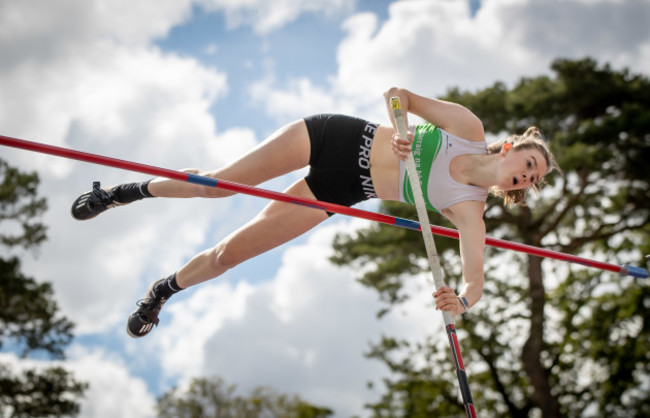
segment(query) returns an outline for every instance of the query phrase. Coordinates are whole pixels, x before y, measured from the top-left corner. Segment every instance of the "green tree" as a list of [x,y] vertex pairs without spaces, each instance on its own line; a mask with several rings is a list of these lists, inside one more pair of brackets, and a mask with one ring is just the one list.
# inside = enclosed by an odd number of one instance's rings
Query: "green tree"
[[[575,416],[650,416],[650,309],[650,287],[647,281],[520,254],[487,248],[485,293],[479,307],[456,319],[474,398],[481,416],[527,417],[534,411],[544,417]],[[650,253],[650,205],[650,79],[586,59],[577,61],[557,60],[552,65],[552,75],[521,79],[511,90],[501,82],[474,93],[451,89],[445,98],[465,105],[481,118],[488,133],[503,136],[505,132],[522,133],[528,126],[537,125],[547,137],[565,176],[554,175],[549,186],[528,207],[508,208],[495,198],[488,199],[485,216],[488,235],[620,264],[644,265],[643,254]],[[463,416],[462,404],[443,332],[415,344],[387,337],[373,345],[368,355],[386,363],[399,377],[385,380],[386,389],[379,402],[367,406],[378,416]],[[362,263],[376,266],[359,281],[377,290],[390,308],[408,298],[402,288],[409,276],[427,270],[421,235],[388,226],[373,225],[356,233],[335,238],[333,261],[340,264]],[[437,242],[448,285],[458,286],[461,280],[457,241],[439,238]],[[400,203],[382,203],[381,211],[401,217],[417,218],[413,209]],[[424,368],[416,359],[427,360]]]
[[223,379],[216,377],[211,378],[196,378],[191,381],[189,387],[185,390],[176,387],[163,395],[158,401],[158,416],[162,418],[202,418],[206,417],[227,418],[324,418],[332,415],[332,411],[326,408],[314,406],[295,396],[289,396],[277,393],[271,389],[263,387],[255,388],[247,398],[236,394],[236,386],[227,384]]
[[[0,258],[0,350],[8,343],[12,349],[19,351],[22,357],[42,350],[53,358],[60,359],[64,357],[63,348],[71,341],[73,324],[59,314],[57,305],[53,299],[53,292],[50,283],[38,283],[20,272],[20,261],[16,256]],[[27,417],[75,415],[79,410],[78,397],[82,395],[88,385],[76,381],[70,373],[60,367],[51,367],[44,370],[27,370],[16,374],[8,364],[0,364],[0,416]],[[47,208],[45,199],[37,197],[38,176],[34,173],[23,173],[0,159],[0,223],[3,231],[0,235],[0,245],[9,250],[14,247],[33,249],[46,239],[46,227],[37,219]]]

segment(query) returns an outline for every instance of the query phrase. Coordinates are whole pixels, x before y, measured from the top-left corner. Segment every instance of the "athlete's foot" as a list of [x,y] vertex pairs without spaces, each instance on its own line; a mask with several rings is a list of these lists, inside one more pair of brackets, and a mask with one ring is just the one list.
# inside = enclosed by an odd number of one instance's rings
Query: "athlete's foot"
[[78,220],[86,220],[91,219],[108,209],[114,207],[125,204],[115,200],[113,193],[113,188],[104,191],[100,186],[100,182],[94,182],[92,190],[83,194],[76,199],[73,204],[71,209],[71,213],[74,218]]
[[149,286],[145,295],[145,298],[137,302],[138,307],[129,317],[127,321],[126,330],[129,335],[134,338],[139,338],[145,336],[153,329],[154,325],[157,326],[159,322],[158,316],[163,306],[168,298],[157,295],[155,291],[156,285],[167,279],[160,279]]

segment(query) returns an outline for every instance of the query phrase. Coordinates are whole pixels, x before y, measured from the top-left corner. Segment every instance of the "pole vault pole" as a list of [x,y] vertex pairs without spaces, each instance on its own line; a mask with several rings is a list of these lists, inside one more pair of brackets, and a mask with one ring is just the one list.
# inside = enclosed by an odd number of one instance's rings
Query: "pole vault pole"
[[[422,232],[430,268],[433,278],[436,291],[445,285],[439,258],[430,226],[428,214],[423,195],[419,174],[417,170],[413,153],[409,151],[406,161],[407,172],[412,186],[413,196]],[[473,402],[468,380],[452,315],[448,310],[442,312],[459,385],[467,418],[476,418],[476,410]],[[407,128],[399,97],[391,97],[390,102],[397,130],[401,138],[407,139]]]
[[[159,167],[117,159],[46,144],[0,135],[0,145],[72,159],[136,172],[228,190],[235,192],[314,208],[400,227],[416,230],[420,230],[420,224],[415,221],[349,207],[257,188],[236,183]],[[495,247],[524,253],[540,257],[549,258],[577,264],[602,270],[628,275],[639,278],[648,278],[648,271],[643,268],[627,265],[622,266],[593,260],[564,253],[494,238],[486,237],[486,244]],[[441,236],[458,239],[459,235],[456,230],[432,225],[431,229],[434,234]]]

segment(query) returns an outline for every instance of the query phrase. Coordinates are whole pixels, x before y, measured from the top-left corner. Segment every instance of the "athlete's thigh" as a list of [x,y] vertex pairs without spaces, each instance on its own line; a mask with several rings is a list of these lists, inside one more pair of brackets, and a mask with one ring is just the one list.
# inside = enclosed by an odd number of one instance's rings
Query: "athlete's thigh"
[[[277,201],[273,201],[266,206],[264,210],[248,223],[225,239],[229,263],[235,265],[270,250],[291,240],[310,230],[328,218],[325,211],[310,208],[294,204]],[[306,182],[302,179],[292,185],[285,192],[292,195],[304,197],[314,198]]]
[[309,164],[311,148],[309,135],[304,120],[297,120],[277,130],[252,150],[228,165],[220,169],[203,173],[209,176],[251,185],[256,185],[279,176],[304,167]]

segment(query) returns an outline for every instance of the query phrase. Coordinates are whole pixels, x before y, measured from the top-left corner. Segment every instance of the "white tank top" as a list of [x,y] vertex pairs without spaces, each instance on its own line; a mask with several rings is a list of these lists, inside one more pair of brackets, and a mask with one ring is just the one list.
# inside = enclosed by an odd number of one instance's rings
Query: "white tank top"
[[[412,148],[417,170],[422,184],[422,190],[428,210],[440,211],[462,201],[487,201],[488,189],[460,183],[454,180],[449,171],[449,167],[453,158],[459,155],[487,155],[487,144],[483,142],[476,142],[457,137],[442,129],[428,123],[409,127],[414,134]],[[406,163],[400,160],[399,175],[399,200],[407,203],[414,204],[413,196],[410,181],[406,172]]]

